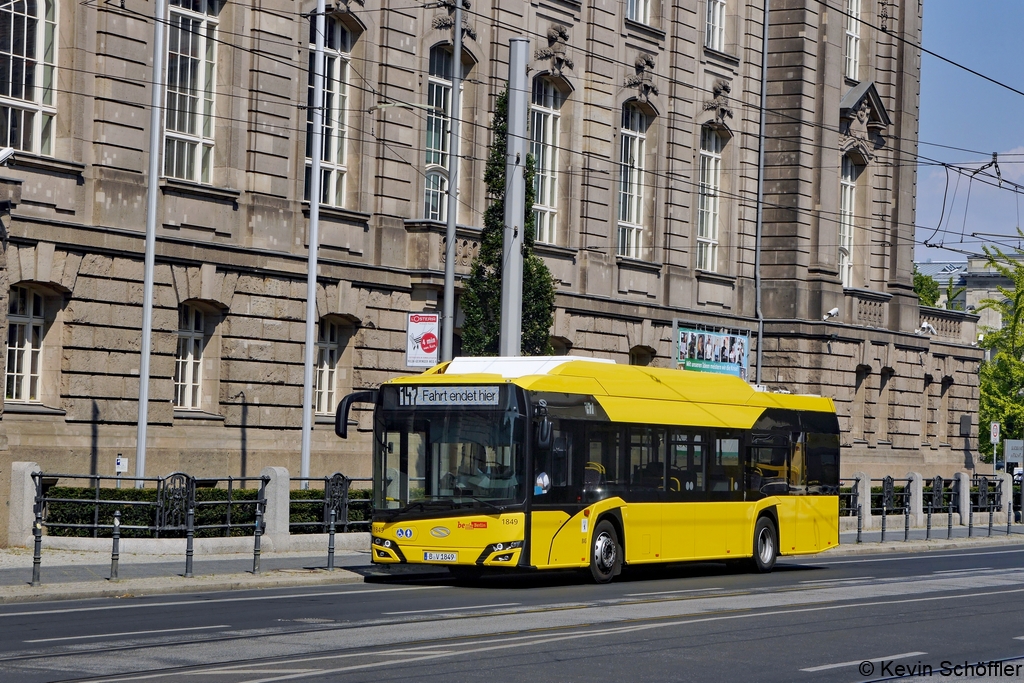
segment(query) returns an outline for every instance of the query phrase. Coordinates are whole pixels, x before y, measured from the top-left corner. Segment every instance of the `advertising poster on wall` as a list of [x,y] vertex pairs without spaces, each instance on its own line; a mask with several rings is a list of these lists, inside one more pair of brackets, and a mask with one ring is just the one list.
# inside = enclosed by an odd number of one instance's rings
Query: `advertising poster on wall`
[[407,345],[406,366],[411,367],[431,367],[437,364],[439,347],[439,315],[432,313],[409,313],[407,325]]
[[737,334],[714,332],[683,327],[677,327],[677,362],[681,369],[734,375],[746,380],[748,376],[749,335]]

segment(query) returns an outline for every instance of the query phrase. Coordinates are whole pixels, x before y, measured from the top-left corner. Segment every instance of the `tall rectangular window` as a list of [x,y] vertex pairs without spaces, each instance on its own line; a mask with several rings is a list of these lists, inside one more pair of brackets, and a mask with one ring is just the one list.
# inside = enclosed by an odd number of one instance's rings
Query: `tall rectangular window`
[[627,0],[627,19],[648,25],[650,21],[651,0]]
[[40,293],[28,287],[16,286],[10,289],[8,320],[8,331],[6,355],[6,387],[5,400],[21,402],[40,402],[40,376],[41,358],[44,324],[44,298]]
[[840,276],[844,287],[853,287],[853,258],[855,223],[856,178],[857,170],[853,161],[848,156],[844,156],[842,162],[839,227],[839,243],[838,256]]
[[706,127],[702,129],[699,168],[698,228],[697,241],[697,268],[717,273],[719,237],[719,207],[721,168],[722,137],[715,131]]
[[726,0],[707,0],[707,14],[705,44],[706,47],[719,51],[723,51],[725,44],[725,20]]
[[55,91],[57,12],[55,0],[11,0],[0,4],[0,137],[0,146],[48,156],[53,155],[54,118],[56,114]]
[[631,258],[641,258],[643,236],[642,214],[644,195],[643,186],[647,117],[635,106],[625,105],[622,111],[620,162],[618,233],[618,242],[617,255]]
[[453,62],[453,55],[446,48],[439,46],[431,50],[429,59],[428,106],[426,129],[426,172],[424,202],[424,218],[443,221],[447,219],[447,213],[449,137],[451,121]]
[[557,159],[559,110],[561,95],[551,82],[542,78],[534,79],[531,116],[531,151],[536,162],[534,181],[535,188],[534,210],[536,230],[536,241],[543,243],[556,243],[557,235],[557,179],[556,175]]
[[205,338],[204,333],[204,313],[193,305],[183,304],[179,310],[179,319],[178,340],[175,363],[174,384],[174,407],[182,409],[199,409],[201,404],[202,363]]
[[[325,24],[323,88],[321,106],[323,116],[321,162],[321,203],[338,207],[344,207],[347,146],[347,112],[348,106],[350,34],[341,23],[331,17],[325,17]],[[304,200],[310,200],[310,188],[313,128],[315,62],[316,16],[310,15],[310,50],[308,64],[307,110],[304,191]]]
[[164,175],[194,182],[211,183],[214,142],[214,98],[217,28],[216,13],[218,9],[217,0],[171,0],[168,37],[164,167]]
[[314,412],[318,414],[332,414],[336,408],[336,390],[337,368],[341,350],[341,328],[338,322],[322,319],[318,328],[318,338],[316,348],[316,367],[314,404],[315,408]]
[[860,26],[861,14],[861,0],[846,0],[845,33],[846,38],[845,51],[845,68],[844,72],[846,77],[855,80],[859,79]]

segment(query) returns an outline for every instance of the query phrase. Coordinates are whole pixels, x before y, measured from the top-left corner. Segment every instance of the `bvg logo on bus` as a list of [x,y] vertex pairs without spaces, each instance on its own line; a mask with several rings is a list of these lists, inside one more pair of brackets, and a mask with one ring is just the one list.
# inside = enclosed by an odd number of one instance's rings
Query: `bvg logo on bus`
[[458,524],[458,529],[486,529],[488,525],[486,521],[473,521],[468,523],[460,522]]
[[444,527],[435,527],[430,530],[430,534],[437,538],[444,538],[450,535],[450,530]]

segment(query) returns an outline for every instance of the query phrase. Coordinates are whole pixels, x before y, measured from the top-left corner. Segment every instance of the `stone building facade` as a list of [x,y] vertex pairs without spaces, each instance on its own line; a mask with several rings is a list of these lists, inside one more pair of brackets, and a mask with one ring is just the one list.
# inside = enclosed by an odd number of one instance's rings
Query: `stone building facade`
[[[675,365],[673,323],[745,333],[756,331],[755,246],[764,4],[745,0],[526,0],[474,3],[465,10],[457,274],[467,274],[488,199],[482,181],[493,101],[506,80],[509,37],[531,40],[531,148],[538,160],[538,248],[558,282],[552,344],[556,351],[664,366]],[[932,312],[934,333],[925,334],[911,279],[921,20],[920,1],[824,3],[813,0],[770,0],[763,236],[763,382],[768,388],[834,396],[844,431],[844,472],[900,473],[912,469],[946,475],[962,467],[976,446],[977,370],[973,315]],[[217,0],[171,0],[166,22],[168,59],[159,203],[147,473],[253,474],[271,463],[298,471],[308,222],[310,0],[271,0],[256,7]],[[0,175],[0,207],[5,209],[0,294],[7,311],[7,381],[0,428],[0,459],[37,461],[45,470],[111,474],[116,453],[134,454],[139,377],[153,26],[148,5],[21,0],[0,10],[0,23],[22,37],[0,46],[0,62],[14,65],[0,88],[0,117],[17,158]],[[340,0],[328,12],[323,199],[317,308],[319,340],[312,474],[368,474],[368,413],[360,414],[359,438],[339,442],[327,422],[340,396],[405,372],[406,313],[441,309],[448,117],[451,113],[452,7],[383,0]],[[958,429],[963,415],[973,427],[965,438]],[[10,470],[0,466],[0,497]]]

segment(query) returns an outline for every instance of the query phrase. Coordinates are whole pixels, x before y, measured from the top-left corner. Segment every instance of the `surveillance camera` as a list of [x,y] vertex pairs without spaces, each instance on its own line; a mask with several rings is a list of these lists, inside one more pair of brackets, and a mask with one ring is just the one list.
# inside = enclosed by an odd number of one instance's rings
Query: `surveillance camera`
[[0,165],[6,165],[14,159],[15,149],[11,147],[0,148]]
[[828,311],[823,317],[823,321],[826,321],[839,315],[839,309],[836,307]]

